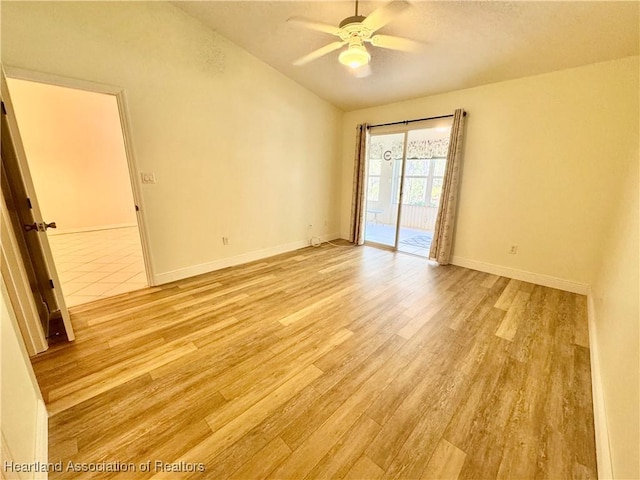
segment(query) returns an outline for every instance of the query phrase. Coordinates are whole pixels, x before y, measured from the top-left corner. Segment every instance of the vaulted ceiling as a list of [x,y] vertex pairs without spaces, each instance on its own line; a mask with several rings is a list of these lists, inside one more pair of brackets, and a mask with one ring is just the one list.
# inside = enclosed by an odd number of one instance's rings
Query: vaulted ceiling
[[[633,1],[568,2],[492,1],[415,1],[391,23],[381,29],[379,33],[406,37],[426,43],[423,51],[410,53],[387,50],[370,46],[372,75],[358,79],[337,61],[337,51],[303,66],[293,66],[296,59],[337,39],[329,34],[301,28],[286,22],[289,17],[300,16],[334,25],[354,13],[354,1],[208,1],[180,2],[173,4],[282,73],[338,107],[346,111],[564,69],[639,54],[640,3]],[[387,2],[363,1],[359,3],[359,14],[366,15]]]

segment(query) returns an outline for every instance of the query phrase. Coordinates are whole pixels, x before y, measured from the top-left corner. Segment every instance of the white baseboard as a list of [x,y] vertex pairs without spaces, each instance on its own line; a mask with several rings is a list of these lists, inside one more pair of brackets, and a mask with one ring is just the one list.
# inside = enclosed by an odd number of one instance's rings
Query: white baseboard
[[[36,438],[34,454],[35,454],[35,462],[40,462],[40,464],[44,464],[48,463],[48,415],[44,401],[39,398],[36,421]],[[47,472],[38,472],[34,474],[34,480],[46,480],[48,476]]]
[[97,231],[122,228],[133,227],[137,227],[137,223],[125,223],[123,224],[117,224],[97,226],[81,228],[69,229],[48,229],[47,231],[48,235],[63,235],[67,234],[88,232],[93,231]]
[[0,430],[0,479],[5,480],[12,480],[20,478],[18,473],[10,471],[5,471],[5,465],[16,463],[10,449],[7,441],[4,436],[4,435]]
[[589,290],[589,285],[559,278],[535,273],[483,262],[455,256],[451,258],[451,264],[488,273],[528,282],[548,287],[579,294],[586,295]]
[[[154,275],[154,285],[160,285],[218,270],[229,267],[243,264],[296,250],[310,246],[310,240],[301,240],[297,241],[239,255],[225,258],[206,263],[162,273]],[[327,234],[319,237],[323,241],[331,241],[339,238],[340,234]]]
[[597,463],[598,479],[612,479],[613,475],[607,422],[603,388],[601,376],[597,342],[595,305],[592,293],[590,289],[587,296],[589,336],[590,362],[594,418],[595,436]]
[[[37,465],[46,465],[48,462],[48,415],[44,401],[39,397],[37,405],[35,431],[35,436],[34,457],[26,463]],[[10,471],[5,471],[4,465],[16,463],[8,443],[3,432],[0,439],[1,446],[0,467],[0,478],[8,480],[48,480],[48,473],[44,471],[25,473]],[[23,463],[26,459],[21,459],[18,463]]]

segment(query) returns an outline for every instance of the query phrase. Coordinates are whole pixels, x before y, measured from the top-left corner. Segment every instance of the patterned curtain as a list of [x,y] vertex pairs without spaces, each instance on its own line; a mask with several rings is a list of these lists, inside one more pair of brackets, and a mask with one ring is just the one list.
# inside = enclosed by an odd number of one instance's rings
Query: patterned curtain
[[464,118],[464,112],[461,108],[455,111],[450,137],[446,168],[443,180],[441,199],[434,229],[434,234],[429,254],[429,258],[436,261],[441,265],[449,264],[453,242],[453,233],[455,222],[455,216],[458,193],[458,187],[462,157],[462,149]]
[[356,145],[354,163],[353,188],[353,192],[351,214],[351,223],[350,236],[349,240],[357,245],[362,245],[364,242],[364,227],[365,195],[366,181],[365,177],[366,155],[366,149],[368,134],[368,123],[357,125],[356,140]]

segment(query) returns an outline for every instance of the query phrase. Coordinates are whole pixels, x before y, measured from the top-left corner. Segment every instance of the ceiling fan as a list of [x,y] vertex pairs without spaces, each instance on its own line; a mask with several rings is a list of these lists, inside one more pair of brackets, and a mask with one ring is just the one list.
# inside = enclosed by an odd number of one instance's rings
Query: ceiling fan
[[341,40],[333,42],[310,53],[294,61],[293,64],[298,66],[306,64],[316,59],[348,45],[347,49],[343,50],[338,57],[339,62],[355,70],[361,69],[369,64],[371,57],[364,43],[369,43],[373,46],[387,49],[405,51],[415,51],[421,48],[424,44],[410,39],[374,33],[387,24],[395,17],[411,6],[406,0],[395,0],[380,7],[367,16],[358,15],[358,0],[355,0],[355,15],[348,17],[341,21],[338,27],[314,21],[301,17],[292,17],[288,19],[289,23],[296,24],[303,27],[337,36]]

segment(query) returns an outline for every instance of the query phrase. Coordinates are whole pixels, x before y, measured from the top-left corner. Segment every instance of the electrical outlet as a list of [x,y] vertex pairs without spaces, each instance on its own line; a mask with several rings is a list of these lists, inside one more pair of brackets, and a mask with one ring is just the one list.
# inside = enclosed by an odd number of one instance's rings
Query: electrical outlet
[[228,237],[222,237],[222,239],[223,245],[227,245],[229,244],[228,239]]
[[517,254],[518,246],[519,245],[512,245],[509,251],[509,254]]
[[145,184],[155,184],[156,182],[156,178],[154,173],[145,173],[143,172],[139,175],[141,175],[142,183]]

